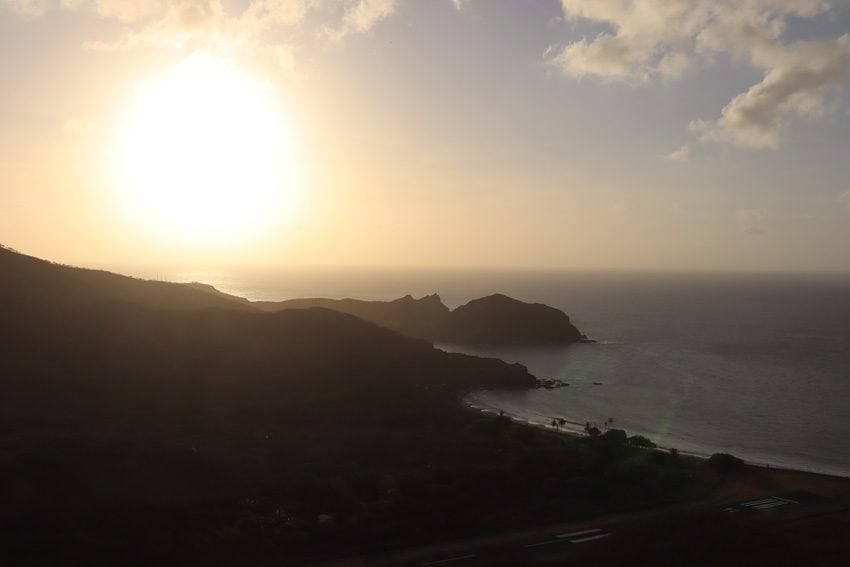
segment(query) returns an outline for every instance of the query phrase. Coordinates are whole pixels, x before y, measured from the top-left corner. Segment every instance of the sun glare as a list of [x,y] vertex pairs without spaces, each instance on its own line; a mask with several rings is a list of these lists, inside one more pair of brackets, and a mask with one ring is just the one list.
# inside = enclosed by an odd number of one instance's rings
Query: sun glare
[[244,239],[272,226],[290,211],[296,183],[296,171],[290,132],[271,87],[241,72],[234,63],[205,54],[197,54],[184,61],[162,77],[139,88],[118,145],[118,183],[127,205],[144,226],[169,239],[207,243]]

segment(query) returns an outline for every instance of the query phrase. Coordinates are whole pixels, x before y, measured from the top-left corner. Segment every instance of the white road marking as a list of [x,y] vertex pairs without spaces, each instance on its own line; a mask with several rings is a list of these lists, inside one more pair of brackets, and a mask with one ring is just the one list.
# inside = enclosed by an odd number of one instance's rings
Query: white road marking
[[610,533],[603,533],[596,535],[590,536],[569,540],[571,544],[572,543],[582,543],[596,540],[605,538],[611,535]]
[[770,503],[762,504],[758,506],[754,506],[753,509],[761,510],[766,509],[772,508],[780,506],[788,505],[788,503],[783,501],[778,501]]
[[750,507],[754,506],[775,501],[775,498],[771,497],[771,498],[747,502],[740,504],[742,506]]
[[790,499],[778,497],[775,497],[776,499],[781,500],[788,503],[799,504],[799,502]]
[[746,508],[757,510],[763,510],[785,505],[790,504],[799,504],[799,502],[790,499],[779,497],[771,497],[769,498],[741,503],[724,509],[724,512],[734,513]]
[[523,546],[529,548],[555,544],[564,542],[575,543],[581,543],[591,541],[607,537],[611,534],[598,528],[584,530],[561,534],[555,536],[557,539],[534,543]]
[[554,539],[556,540],[552,540],[525,545],[524,548],[530,548],[552,544],[563,543],[570,540],[558,539]]

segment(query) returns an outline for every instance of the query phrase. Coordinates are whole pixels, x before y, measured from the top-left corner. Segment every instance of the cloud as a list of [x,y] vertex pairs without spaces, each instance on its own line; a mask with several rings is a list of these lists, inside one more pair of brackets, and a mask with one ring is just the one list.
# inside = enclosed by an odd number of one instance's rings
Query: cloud
[[686,144],[682,146],[670,153],[665,156],[667,160],[676,161],[681,161],[679,162],[689,161],[692,151],[690,146]]
[[243,4],[241,10],[223,0],[61,0],[60,7],[65,10],[92,14],[122,24],[123,32],[117,40],[92,39],[84,44],[86,48],[104,51],[122,51],[151,47],[184,50],[206,49],[231,55],[238,54],[262,59],[277,66],[288,78],[301,78],[297,63],[304,47],[317,38],[338,42],[352,34],[367,32],[396,11],[398,0],[251,0]]
[[[63,10],[94,14],[101,18],[123,24],[123,33],[118,40],[91,39],[84,45],[91,49],[118,51],[149,47],[184,49],[206,48],[230,52],[248,52],[254,55],[263,55],[279,64],[287,72],[293,71],[297,52],[296,44],[318,37],[339,41],[350,34],[367,32],[396,11],[398,0],[251,0],[243,4],[241,10],[222,0],[61,0],[60,5]],[[0,0],[7,3],[22,4],[26,0]]]
[[326,26],[325,34],[336,42],[353,32],[363,33],[369,30],[382,20],[393,14],[397,7],[397,0],[357,0],[353,2],[347,2],[341,22],[335,26]]
[[39,17],[44,13],[45,9],[44,3],[40,0],[0,0],[0,8],[4,8],[20,17],[27,19],[31,19]]
[[550,63],[567,75],[574,77],[590,76],[636,84],[680,78],[702,64],[711,64],[720,54],[744,63],[762,72],[762,80],[726,103],[717,119],[693,121],[691,128],[704,141],[724,142],[747,148],[762,149],[779,147],[783,129],[790,119],[797,117],[815,117],[828,113],[833,96],[850,78],[850,39],[846,36],[787,43],[783,36],[791,19],[806,19],[835,13],[842,0],[741,0],[731,1],[697,0],[561,0],[562,15],[570,22],[589,21],[605,28],[594,37],[580,39],[551,50]]
[[760,149],[775,149],[779,147],[782,130],[789,118],[795,116],[819,116],[828,111],[830,95],[837,92],[850,77],[850,36],[845,35],[835,39],[796,43],[766,73],[762,81],[735,97],[723,108],[720,119],[702,124],[703,136],[710,139],[731,142],[739,146]]
[[308,12],[308,0],[256,0],[251,2],[241,17],[243,25],[251,27],[257,32],[278,27],[289,27],[299,25],[305,20]]
[[243,12],[234,15],[226,11],[221,0],[173,0],[169,2],[142,2],[135,0],[65,0],[69,8],[93,10],[101,16],[135,24],[150,20],[147,24],[130,26],[124,39],[116,43],[93,43],[89,46],[105,49],[126,49],[146,45],[159,45],[181,47],[201,42],[222,46],[244,45],[278,47],[288,45],[268,41],[266,33],[273,30],[289,32],[290,36],[302,31],[311,12],[325,20],[323,27],[325,37],[338,41],[351,34],[367,32],[379,22],[393,14],[397,6],[396,0],[251,0]]
[[226,14],[219,0],[179,0],[161,4],[155,8],[153,3],[146,8],[137,9],[133,6],[136,2],[121,0],[98,0],[93,6],[98,15],[107,18],[111,17],[133,25],[128,26],[122,39],[113,42],[93,41],[85,43],[88,48],[104,50],[121,50],[132,49],[142,46],[152,46],[182,48],[200,45],[220,44],[228,39],[228,31],[234,31],[234,21]]
[[847,191],[838,196],[837,201],[841,204],[845,206],[849,211],[850,209],[850,191]]
[[92,12],[105,19],[114,19],[124,22],[132,22],[153,16],[163,10],[168,3],[161,0],[61,0],[60,6],[66,10],[77,11],[87,11]]
[[685,71],[687,61],[693,49],[694,38],[710,16],[707,12],[710,3],[690,0],[592,0],[561,0],[563,15],[569,21],[589,21],[602,24],[609,29],[590,39],[586,38],[563,46],[554,59],[554,63],[570,76],[591,75],[608,78],[645,81],[657,76],[678,75]]

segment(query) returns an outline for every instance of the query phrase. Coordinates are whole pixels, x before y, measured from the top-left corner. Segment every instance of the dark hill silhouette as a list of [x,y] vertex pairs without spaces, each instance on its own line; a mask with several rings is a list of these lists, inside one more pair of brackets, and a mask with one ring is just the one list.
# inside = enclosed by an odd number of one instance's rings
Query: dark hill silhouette
[[248,302],[234,297],[216,293],[203,293],[184,285],[138,279],[103,271],[70,267],[45,261],[0,247],[0,296],[7,305],[39,303],[83,309],[114,302],[162,310],[187,310],[207,308],[222,308],[246,310],[254,310]]
[[0,419],[94,419],[154,415],[204,419],[288,414],[315,417],[329,411],[338,419],[367,417],[376,420],[401,414],[415,415],[411,407],[426,398],[454,397],[462,391],[479,387],[533,387],[536,381],[522,366],[439,351],[426,341],[404,337],[392,331],[336,311],[314,308],[265,314],[240,301],[183,285],[137,280],[113,274],[56,265],[0,249],[0,293],[3,299],[0,331],[0,384],[5,392],[0,403]]
[[408,336],[440,342],[470,345],[488,345],[544,346],[567,345],[583,337],[564,312],[542,304],[530,304],[499,294],[474,300],[453,310],[445,306],[438,295],[434,294],[416,300],[409,295],[390,302],[343,299],[339,300],[318,298],[289,300],[278,302],[259,302],[252,304],[267,311],[321,307],[351,314]]
[[393,301],[368,301],[353,299],[329,299],[319,298],[286,300],[281,302],[258,302],[253,305],[265,310],[274,312],[291,309],[301,309],[309,307],[320,307],[354,315],[365,320],[396,331],[407,336],[432,340],[436,338],[436,332],[450,314],[450,310],[442,302],[439,296],[435,294],[416,299],[409,295]]
[[247,306],[251,303],[248,299],[223,292],[219,290],[212,285],[200,282],[192,282],[184,284],[185,286],[198,291],[213,295],[219,298],[237,302]]
[[581,334],[566,314],[559,310],[540,303],[528,304],[501,294],[497,294],[474,300],[452,311],[450,318],[438,330],[438,338],[443,341],[462,344],[528,345],[561,345],[579,341]]

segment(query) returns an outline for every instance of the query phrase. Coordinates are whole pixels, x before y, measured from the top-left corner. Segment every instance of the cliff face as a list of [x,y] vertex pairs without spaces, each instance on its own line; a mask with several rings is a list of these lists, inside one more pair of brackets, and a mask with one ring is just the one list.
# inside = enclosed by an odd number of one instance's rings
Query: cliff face
[[365,301],[350,299],[301,299],[278,302],[266,302],[252,304],[268,311],[321,307],[347,313],[412,337],[462,345],[537,346],[567,345],[580,339],[581,334],[563,311],[541,304],[530,304],[499,294],[477,299],[453,310],[445,306],[438,295],[434,294],[416,300],[409,295],[391,302]]

